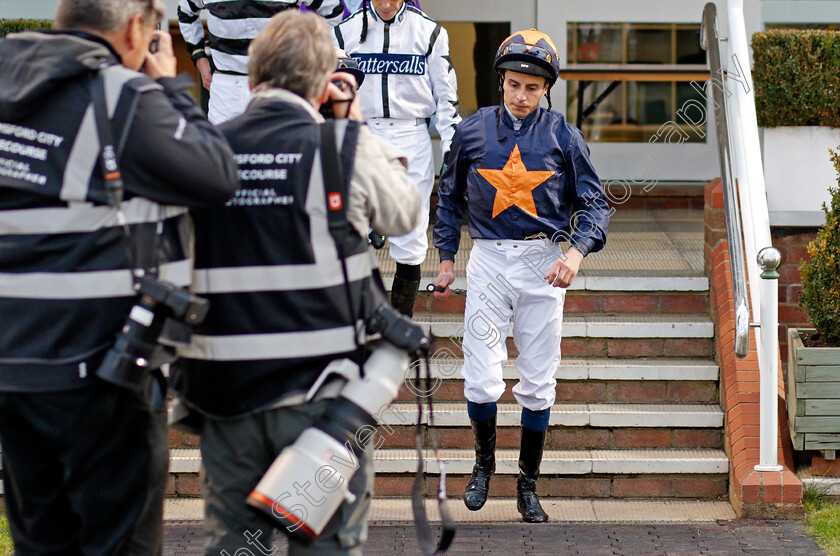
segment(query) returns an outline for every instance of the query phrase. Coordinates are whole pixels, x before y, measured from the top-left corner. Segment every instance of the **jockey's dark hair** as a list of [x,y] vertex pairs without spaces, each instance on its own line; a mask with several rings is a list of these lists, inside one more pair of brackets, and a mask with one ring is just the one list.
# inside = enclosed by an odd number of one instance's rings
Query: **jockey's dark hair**
[[368,9],[367,5],[369,0],[363,0],[362,2],[363,18],[361,34],[360,43],[365,43],[367,37],[368,25],[368,15],[367,11]]

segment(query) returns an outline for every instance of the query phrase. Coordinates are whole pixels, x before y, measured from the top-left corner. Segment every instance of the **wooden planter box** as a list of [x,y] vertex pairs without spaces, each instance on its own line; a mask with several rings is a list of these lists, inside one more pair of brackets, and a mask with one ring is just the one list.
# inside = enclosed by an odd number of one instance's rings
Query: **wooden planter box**
[[813,329],[803,329],[789,328],[788,333],[788,368],[787,393],[788,419],[793,447],[797,450],[820,450],[825,452],[826,459],[834,459],[836,450],[840,450],[840,348],[804,347],[799,332],[813,332]]

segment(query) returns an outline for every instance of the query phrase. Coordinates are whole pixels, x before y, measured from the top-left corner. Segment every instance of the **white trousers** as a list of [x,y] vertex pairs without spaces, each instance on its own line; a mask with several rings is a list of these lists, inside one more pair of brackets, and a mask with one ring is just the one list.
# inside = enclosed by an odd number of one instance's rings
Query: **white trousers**
[[247,76],[232,75],[219,73],[214,73],[210,88],[210,93],[208,111],[208,118],[211,123],[218,125],[238,116],[244,112],[252,97]]
[[480,240],[475,241],[467,267],[467,291],[463,345],[465,362],[462,370],[466,399],[475,403],[497,402],[505,390],[503,370],[508,358],[506,340],[509,328],[513,319],[513,339],[519,353],[515,363],[521,379],[513,388],[513,394],[520,405],[535,412],[551,407],[555,399],[555,371],[560,362],[560,349],[565,289],[550,286],[543,278],[561,253],[547,240]]
[[400,120],[380,118],[372,118],[368,122],[371,131],[384,138],[407,157],[409,175],[418,187],[423,201],[423,214],[418,226],[410,232],[401,236],[389,237],[391,258],[400,264],[419,265],[425,260],[428,248],[428,232],[430,201],[434,180],[434,172],[431,140],[425,120]]

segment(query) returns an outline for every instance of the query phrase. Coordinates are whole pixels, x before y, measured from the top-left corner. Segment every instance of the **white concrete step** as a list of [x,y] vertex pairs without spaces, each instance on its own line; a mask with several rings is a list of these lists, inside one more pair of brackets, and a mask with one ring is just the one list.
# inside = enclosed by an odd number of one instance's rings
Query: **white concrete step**
[[[565,317],[563,321],[563,337],[632,338],[714,338],[714,326],[708,315],[682,315],[678,314],[658,315],[644,315],[627,314],[616,316],[593,315]],[[459,338],[463,336],[465,325],[463,316],[419,314],[414,316],[414,322],[421,325],[435,337],[448,338]],[[479,333],[486,332],[488,324],[479,317],[471,326],[476,326]],[[513,337],[513,325],[508,328],[507,337]]]
[[[572,285],[567,291],[610,291],[623,292],[627,291],[646,292],[709,292],[709,282],[707,277],[703,276],[630,276],[617,274],[613,275],[588,275],[584,270],[575,279]],[[465,292],[467,288],[467,279],[462,276],[456,276],[454,283],[450,287],[456,293]],[[426,291],[426,286],[436,277],[432,275],[424,275],[420,281],[419,291]],[[393,283],[393,276],[385,276],[383,281],[387,290],[390,291]]]
[[[720,520],[731,520],[737,517],[730,503],[725,501],[578,499],[551,498],[543,496],[540,503],[553,522],[599,522],[618,523],[622,522],[641,523],[664,522],[714,522]],[[511,498],[490,498],[480,512],[470,512],[459,499],[450,499],[448,506],[454,521],[458,523],[489,523],[512,522],[521,523],[521,517],[516,508],[516,500]],[[413,523],[414,519],[409,498],[373,498],[369,523]],[[164,521],[200,521],[204,520],[204,500],[200,498],[170,498],[165,501]],[[425,499],[425,505],[428,518],[434,523],[440,521],[437,500]]]
[[[600,358],[586,359],[563,358],[555,373],[556,380],[661,380],[684,381],[716,381],[719,377],[719,367],[709,360],[697,358],[675,359],[660,358],[642,359],[604,359]],[[460,379],[460,371],[463,365],[463,358],[452,358],[436,357],[431,360],[432,378],[449,379]],[[520,378],[515,366],[515,358],[510,358],[503,369],[503,378],[508,379]]]
[[[716,449],[644,449],[634,450],[545,450],[540,470],[542,475],[557,474],[719,474],[728,473],[729,463],[724,451]],[[416,450],[404,449],[382,449],[375,452],[374,461],[375,471],[379,473],[415,473],[417,464]],[[448,474],[470,474],[475,460],[474,451],[466,449],[451,449],[439,451]],[[200,454],[198,449],[171,449],[169,473],[197,473],[200,465]],[[496,474],[518,474],[518,450],[496,450]],[[433,475],[440,472],[433,454],[430,450],[424,450],[426,472]]]
[[[727,473],[729,466],[728,460],[723,450],[709,449],[649,449],[643,450],[548,450],[544,452],[540,471],[542,475],[557,474],[709,474]],[[381,473],[408,473],[416,471],[416,451],[407,449],[377,450],[375,457],[375,470]],[[441,450],[440,454],[449,474],[470,474],[475,462],[474,450],[461,449]],[[518,474],[519,450],[496,450],[496,474]],[[426,469],[428,474],[437,474],[438,468],[432,450],[426,450]]]
[[815,477],[808,475],[798,474],[803,484],[803,488],[810,488],[816,493],[835,497],[840,496],[840,477]]
[[[651,427],[656,428],[675,427],[690,428],[694,427],[715,428],[723,426],[723,413],[717,404],[594,404],[557,404],[552,406],[549,424],[571,427]],[[471,426],[464,403],[436,403],[433,408],[434,412],[434,425],[439,426]],[[417,406],[413,403],[396,403],[379,415],[380,423],[389,426],[411,425],[417,422]],[[498,404],[497,426],[520,426],[521,407],[516,403]],[[424,409],[423,422],[428,424],[428,412]]]

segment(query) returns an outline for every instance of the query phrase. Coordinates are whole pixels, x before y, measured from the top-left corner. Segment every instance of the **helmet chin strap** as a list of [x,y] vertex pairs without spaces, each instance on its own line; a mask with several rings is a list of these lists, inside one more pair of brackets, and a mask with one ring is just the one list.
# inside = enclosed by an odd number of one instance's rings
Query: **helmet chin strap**
[[499,82],[499,90],[501,94],[500,104],[497,113],[496,129],[497,131],[497,139],[499,142],[503,142],[504,138],[501,133],[500,126],[500,122],[502,115],[503,110],[505,109],[504,102],[504,92],[503,88],[504,78],[504,72],[498,72]]

